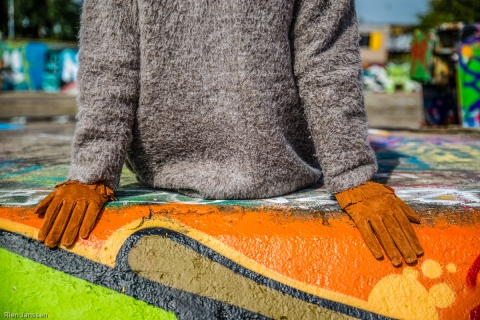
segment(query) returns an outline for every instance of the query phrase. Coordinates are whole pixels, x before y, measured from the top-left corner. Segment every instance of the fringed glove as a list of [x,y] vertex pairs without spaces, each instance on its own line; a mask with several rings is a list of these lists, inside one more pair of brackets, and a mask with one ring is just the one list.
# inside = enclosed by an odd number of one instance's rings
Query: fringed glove
[[402,262],[398,249],[407,263],[413,263],[417,261],[417,255],[423,254],[423,249],[410,223],[410,222],[421,223],[416,213],[394,194],[394,190],[387,186],[369,181],[367,183],[336,194],[335,196],[341,208],[345,210],[353,220],[357,226],[367,245],[373,254],[378,260],[384,257],[379,242],[394,266],[400,266]]
[[93,184],[85,184],[71,180],[56,186],[54,191],[38,204],[35,210],[35,214],[45,214],[44,220],[38,235],[38,240],[45,243],[45,245],[52,248],[58,245],[60,241],[63,245],[68,246],[73,244],[79,232],[82,238],[87,238],[92,230],[103,207],[108,200],[116,200],[112,189],[101,183]]

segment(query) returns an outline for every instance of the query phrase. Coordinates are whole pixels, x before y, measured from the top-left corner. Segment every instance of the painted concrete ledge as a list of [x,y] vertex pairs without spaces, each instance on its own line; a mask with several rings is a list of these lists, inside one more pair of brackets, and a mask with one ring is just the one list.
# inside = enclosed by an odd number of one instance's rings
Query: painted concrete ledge
[[374,180],[391,184],[403,199],[420,215],[421,224],[414,227],[425,250],[418,263],[394,268],[388,260],[378,261],[371,255],[353,223],[321,185],[282,197],[247,201],[210,201],[186,197],[166,190],[152,190],[136,182],[132,174],[124,170],[117,201],[109,203],[90,237],[68,248],[48,249],[35,240],[42,220],[33,214],[34,206],[67,174],[69,146],[73,127],[67,125],[35,125],[13,131],[0,131],[0,192],[0,313],[19,314],[23,313],[48,314],[51,319],[78,318],[105,319],[109,313],[116,319],[340,319],[349,318],[372,319],[398,318],[405,319],[480,319],[480,288],[478,274],[480,267],[480,139],[476,136],[452,134],[434,135],[406,132],[371,131],[370,139],[378,158],[380,169]]

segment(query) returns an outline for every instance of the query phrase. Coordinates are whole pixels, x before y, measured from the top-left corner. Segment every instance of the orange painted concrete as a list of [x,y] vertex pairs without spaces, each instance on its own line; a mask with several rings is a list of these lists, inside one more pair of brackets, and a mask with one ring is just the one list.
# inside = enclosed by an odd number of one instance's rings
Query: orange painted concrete
[[[106,209],[88,241],[80,239],[79,244],[100,255],[100,250],[112,250],[104,245],[117,232],[128,224],[136,223],[128,233],[132,233],[141,228],[145,221],[161,218],[176,222],[213,237],[227,246],[268,269],[304,284],[340,293],[364,301],[370,310],[381,310],[379,305],[369,305],[369,297],[372,291],[384,279],[384,286],[394,282],[393,274],[401,278],[407,266],[395,269],[388,260],[377,261],[371,254],[348,216],[341,212],[292,212],[285,208],[260,208],[250,209],[232,206],[224,207],[172,203],[163,205],[112,207]],[[453,292],[454,300],[437,309],[439,319],[468,319],[470,311],[480,303],[480,285],[473,289],[466,285],[466,277],[469,268],[480,253],[480,208],[444,208],[440,211],[419,212],[422,224],[414,226],[426,253],[413,268],[418,274],[416,281],[427,290],[439,284],[444,284]],[[0,208],[0,218],[4,221],[15,223],[38,230],[43,221],[33,214],[33,208]],[[421,301],[411,301],[421,309]],[[427,270],[432,265],[437,268],[431,272]],[[370,301],[378,301],[373,296]],[[427,260],[432,263],[422,264]],[[434,301],[426,296],[427,301]]]

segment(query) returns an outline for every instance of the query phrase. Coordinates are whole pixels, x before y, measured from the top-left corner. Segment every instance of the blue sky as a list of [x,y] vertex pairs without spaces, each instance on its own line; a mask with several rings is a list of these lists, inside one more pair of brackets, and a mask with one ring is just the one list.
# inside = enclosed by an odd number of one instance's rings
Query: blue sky
[[357,15],[360,21],[364,23],[369,23],[402,24],[415,24],[417,21],[415,14],[426,11],[428,0],[356,0]]

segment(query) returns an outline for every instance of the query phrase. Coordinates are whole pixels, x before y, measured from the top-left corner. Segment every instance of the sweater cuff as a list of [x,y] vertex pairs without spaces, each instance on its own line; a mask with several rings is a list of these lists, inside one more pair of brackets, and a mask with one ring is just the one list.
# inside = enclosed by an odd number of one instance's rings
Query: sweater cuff
[[108,187],[114,190],[118,187],[120,180],[120,175],[109,172],[97,172],[96,170],[92,170],[92,167],[96,167],[93,165],[88,167],[79,165],[72,164],[70,168],[69,174],[67,179],[77,181],[80,183],[91,185],[92,184],[103,184]]
[[364,165],[348,171],[334,177],[329,178],[325,177],[325,181],[326,187],[328,192],[335,194],[360,185],[364,184],[371,179],[373,175],[377,172],[378,168],[375,162],[372,164]]

